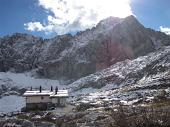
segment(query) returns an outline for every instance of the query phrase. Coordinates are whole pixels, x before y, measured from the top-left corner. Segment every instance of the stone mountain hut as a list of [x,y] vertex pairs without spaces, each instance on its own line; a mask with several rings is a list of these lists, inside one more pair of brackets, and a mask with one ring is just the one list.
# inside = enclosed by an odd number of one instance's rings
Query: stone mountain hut
[[51,86],[51,90],[42,90],[42,89],[41,85],[38,91],[30,90],[31,91],[27,91],[22,95],[25,97],[26,101],[26,110],[44,110],[49,109],[53,107],[61,107],[66,106],[67,98],[69,97],[68,92],[68,90],[58,90],[58,87],[56,87],[54,91],[52,87]]

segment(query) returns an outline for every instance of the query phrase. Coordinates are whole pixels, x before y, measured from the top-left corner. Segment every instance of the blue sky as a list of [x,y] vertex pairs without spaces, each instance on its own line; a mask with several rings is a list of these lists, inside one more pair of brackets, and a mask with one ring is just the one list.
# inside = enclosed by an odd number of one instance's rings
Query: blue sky
[[27,22],[36,20],[37,18],[42,21],[45,19],[46,15],[42,8],[37,7],[37,1],[35,0],[0,0],[0,36],[2,36],[15,33],[16,32],[26,33],[33,34],[38,36],[42,36],[45,34],[42,32],[32,32],[24,29],[24,23]]
[[166,27],[170,27],[170,0],[134,0],[131,5],[133,13],[137,16],[138,19],[144,26],[155,29],[155,30],[159,30],[160,25],[161,26]]
[[[68,0],[64,0],[62,2],[59,0],[0,0],[0,37],[17,32],[24,33],[32,34],[37,36],[41,36],[45,38],[49,38],[54,36],[58,34],[64,34],[69,32],[73,32],[86,29],[95,25],[98,21],[111,15],[121,17],[125,17],[130,14],[134,14],[141,23],[145,26],[156,30],[160,30],[160,26],[162,31],[169,33],[170,29],[170,0],[121,0],[127,2],[116,2],[116,0],[104,0],[109,2],[100,2],[97,7],[94,0],[94,4],[87,0],[82,0],[82,4],[77,2],[81,0],[71,0],[67,3]],[[76,4],[76,8],[71,2],[74,1]],[[131,1],[128,4],[127,1]],[[102,9],[98,9],[99,6]],[[119,5],[121,7],[116,7]],[[107,11],[108,8],[108,13]]]

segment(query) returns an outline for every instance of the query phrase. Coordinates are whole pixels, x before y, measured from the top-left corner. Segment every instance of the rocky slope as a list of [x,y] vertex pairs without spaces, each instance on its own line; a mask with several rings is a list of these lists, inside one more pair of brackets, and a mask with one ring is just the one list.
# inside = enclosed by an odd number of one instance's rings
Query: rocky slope
[[33,69],[37,69],[37,72],[41,75],[50,78],[54,78],[77,79],[86,76],[100,70],[104,69],[117,62],[127,59],[133,59],[139,57],[137,56],[145,55],[148,53],[156,50],[163,46],[170,44],[170,37],[163,33],[154,31],[150,29],[147,29],[139,23],[135,17],[131,16],[123,19],[111,17],[102,21],[95,27],[79,33],[74,36],[68,34],[66,35],[58,36],[52,39],[44,39],[24,34],[15,34],[11,36],[7,36],[0,39],[0,71],[5,71],[12,70],[16,72],[22,72],[27,71]]
[[96,105],[107,104],[111,105],[116,102],[120,101],[131,104],[136,102],[141,101],[145,102],[146,101],[154,98],[158,92],[159,91],[164,90],[167,92],[167,96],[169,96],[170,95],[169,91],[170,91],[169,87],[170,83],[170,70],[169,72],[170,66],[170,47],[168,46],[149,54],[145,56],[142,56],[136,59],[132,60],[127,60],[120,62],[117,63],[108,68],[98,72],[82,78],[69,85],[71,90],[75,93],[80,90],[90,88],[100,89],[96,92],[93,92],[89,94],[84,94],[83,92],[81,96],[76,96],[76,98],[73,102],[78,103],[76,102],[85,103],[90,103]]

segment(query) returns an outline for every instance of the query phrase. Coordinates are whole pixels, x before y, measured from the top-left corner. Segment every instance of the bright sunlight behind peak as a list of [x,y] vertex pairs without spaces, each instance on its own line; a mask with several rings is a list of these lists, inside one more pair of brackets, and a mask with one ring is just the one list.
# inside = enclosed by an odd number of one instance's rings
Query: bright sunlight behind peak
[[48,14],[46,21],[46,22],[42,23],[38,21],[34,22],[25,23],[25,29],[32,31],[42,31],[48,34],[53,33],[62,34],[75,32],[83,30],[90,28],[94,26],[101,20],[111,16],[123,18],[127,16],[132,15],[132,13],[130,5],[131,0],[39,0],[39,2],[38,6],[43,7]]

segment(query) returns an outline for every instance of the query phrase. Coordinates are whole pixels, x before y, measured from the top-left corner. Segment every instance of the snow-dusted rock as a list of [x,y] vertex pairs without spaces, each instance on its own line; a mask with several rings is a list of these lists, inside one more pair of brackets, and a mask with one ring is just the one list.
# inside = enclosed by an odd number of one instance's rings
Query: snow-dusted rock
[[[107,105],[112,104],[118,101],[122,101],[128,103],[126,104],[131,104],[136,103],[140,101],[147,101],[148,97],[153,97],[158,90],[163,90],[167,91],[167,96],[169,96],[169,92],[168,94],[169,88],[170,78],[170,73],[169,69],[170,69],[169,63],[170,55],[170,47],[168,46],[169,47],[164,47],[161,49],[155,52],[151,53],[146,56],[143,56],[133,60],[126,60],[122,62],[119,62],[115,64],[108,68],[80,79],[76,81],[69,85],[70,86],[70,90],[72,90],[73,96],[75,92],[76,93],[80,94],[82,96],[78,96],[72,100],[73,102],[71,103],[78,103],[76,102],[85,103],[89,103],[98,105],[100,102],[101,106],[107,102],[109,104]],[[92,90],[88,93],[88,88],[95,88],[93,92]],[[82,94],[77,91],[81,91],[86,90],[85,94]]]
[[134,16],[130,16],[124,19],[111,17],[101,21],[96,27],[80,32],[73,36],[69,34],[57,36],[51,39],[44,39],[30,35],[17,33],[11,36],[6,36],[0,39],[0,71],[9,71],[20,72],[29,71],[33,69],[37,69],[37,72],[41,75],[49,78],[76,79],[86,76],[100,70],[104,69],[117,62],[127,59],[133,59],[139,56],[144,55],[148,53],[156,50],[165,45],[170,45],[170,37],[163,33],[148,29],[141,25]]

